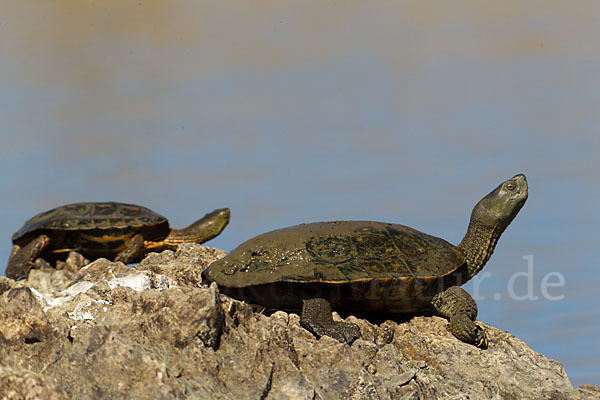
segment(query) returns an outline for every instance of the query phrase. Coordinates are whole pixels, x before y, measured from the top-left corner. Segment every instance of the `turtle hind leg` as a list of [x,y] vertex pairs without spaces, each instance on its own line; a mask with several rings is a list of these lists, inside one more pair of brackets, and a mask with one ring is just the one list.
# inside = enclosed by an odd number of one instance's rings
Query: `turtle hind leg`
[[332,317],[330,304],[327,300],[320,298],[312,298],[314,299],[304,300],[302,310],[300,323],[305,328],[314,334],[318,337],[326,335],[331,337],[341,342],[350,344],[356,339],[360,337],[360,331],[357,325],[349,323],[334,321]]
[[35,260],[50,243],[50,237],[46,235],[40,235],[29,242],[25,246],[21,247],[15,244],[12,249],[8,264],[5,272],[7,277],[16,280],[25,278],[32,267]]
[[445,290],[435,295],[432,300],[432,304],[438,313],[449,319],[449,326],[452,333],[455,337],[464,342],[472,344],[479,348],[486,349],[488,345],[487,337],[483,329],[474,322],[478,312],[475,300],[463,289],[457,286],[452,286]]
[[146,249],[144,243],[144,239],[142,235],[138,233],[132,237],[128,244],[127,248],[120,253],[116,255],[114,261],[119,261],[127,264],[135,262],[142,258],[142,256],[146,253]]

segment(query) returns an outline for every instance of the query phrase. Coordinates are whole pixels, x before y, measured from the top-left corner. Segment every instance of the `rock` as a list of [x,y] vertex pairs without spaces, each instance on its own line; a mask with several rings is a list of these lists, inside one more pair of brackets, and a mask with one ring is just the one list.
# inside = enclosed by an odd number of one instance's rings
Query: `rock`
[[54,400],[68,400],[67,395],[60,389],[57,381],[53,378],[47,375],[35,373],[27,370],[17,371],[11,370],[7,371],[2,367],[0,367],[0,391],[3,399]]
[[52,329],[41,306],[35,297],[32,291],[29,287],[18,284],[6,278],[0,277],[0,343],[7,345],[17,343],[31,343],[40,342],[44,340],[52,333]]
[[62,261],[56,261],[56,269],[65,269],[72,273],[75,273],[84,266],[90,263],[84,256],[76,252],[70,251],[67,258],[64,262]]
[[17,282],[0,277],[0,392],[4,398],[58,399],[133,398],[156,399],[186,398],[311,399],[522,399],[600,399],[600,388],[586,384],[574,390],[560,363],[546,358],[510,334],[484,324],[491,344],[486,351],[456,340],[447,330],[447,321],[438,317],[415,316],[407,320],[387,320],[378,324],[351,315],[344,320],[359,325],[361,337],[349,346],[328,337],[316,338],[300,325],[298,315],[279,311],[268,315],[253,310],[251,306],[220,294],[216,285],[202,286],[200,273],[210,262],[223,256],[223,251],[192,244],[182,244],[176,252],[151,253],[138,265],[131,267],[101,259],[88,263],[75,254],[59,270],[40,263],[41,268],[30,271],[28,279]]

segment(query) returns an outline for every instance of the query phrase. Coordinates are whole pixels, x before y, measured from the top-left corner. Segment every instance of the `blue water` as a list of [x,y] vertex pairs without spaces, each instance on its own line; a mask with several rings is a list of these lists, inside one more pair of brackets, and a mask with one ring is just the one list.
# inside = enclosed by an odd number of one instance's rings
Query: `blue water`
[[[600,383],[598,268],[600,139],[600,26],[596,20],[600,7],[597,2],[579,3],[577,8],[558,1],[508,2],[496,5],[461,0],[444,9],[418,2],[348,2],[326,5],[321,2],[279,2],[260,5],[180,3],[129,3],[115,0],[95,3],[49,2],[5,4],[0,25],[0,238],[0,259],[9,259],[10,235],[35,213],[69,202],[111,200],[142,204],[166,215],[177,228],[213,209],[226,206],[232,209],[232,222],[225,232],[208,244],[228,250],[258,233],[303,222],[342,219],[366,219],[403,223],[458,244],[465,232],[472,206],[502,180],[524,171],[530,184],[529,201],[501,239],[480,283],[470,282],[466,289],[478,295],[479,319],[515,334],[544,355],[562,362],[573,384]],[[529,256],[533,257],[531,278],[527,278]]]

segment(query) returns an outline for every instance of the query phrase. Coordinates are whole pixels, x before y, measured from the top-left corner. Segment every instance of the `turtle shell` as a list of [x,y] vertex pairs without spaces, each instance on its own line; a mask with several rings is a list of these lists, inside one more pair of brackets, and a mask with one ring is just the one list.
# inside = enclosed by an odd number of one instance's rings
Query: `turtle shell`
[[260,235],[242,244],[225,257],[210,265],[203,275],[209,280],[216,282],[221,290],[246,300],[267,306],[295,310],[300,308],[302,299],[318,296],[326,298],[338,308],[390,311],[414,311],[424,308],[434,294],[455,282],[455,271],[466,263],[463,253],[446,241],[403,225],[364,221],[338,221],[305,224],[277,230]]
[[61,206],[45,212],[39,213],[27,221],[12,237],[12,241],[16,244],[29,241],[33,237],[43,233],[51,235],[58,233],[68,233],[75,234],[79,231],[85,231],[90,235],[106,235],[110,237],[111,233],[143,230],[152,232],[157,236],[166,236],[169,231],[168,219],[147,208],[136,205],[113,202],[82,202]]

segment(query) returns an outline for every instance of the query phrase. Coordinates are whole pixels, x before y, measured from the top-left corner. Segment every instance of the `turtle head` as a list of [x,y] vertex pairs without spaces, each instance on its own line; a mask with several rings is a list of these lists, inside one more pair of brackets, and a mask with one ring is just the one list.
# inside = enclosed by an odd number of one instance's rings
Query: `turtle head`
[[215,210],[183,229],[172,229],[171,234],[164,240],[171,241],[175,246],[182,242],[188,242],[203,243],[219,235],[228,224],[230,220],[230,212],[229,208],[224,208]]
[[471,218],[471,223],[475,219],[477,223],[485,226],[496,227],[503,226],[502,231],[510,224],[524,204],[528,197],[528,187],[526,178],[524,174],[519,174],[501,183],[500,185],[478,202],[474,209]]
[[477,203],[472,212],[467,233],[458,247],[465,255],[468,272],[467,280],[470,279],[482,269],[493,252],[497,242],[500,236],[522,208],[528,196],[528,185],[524,174],[518,174],[502,183]]

